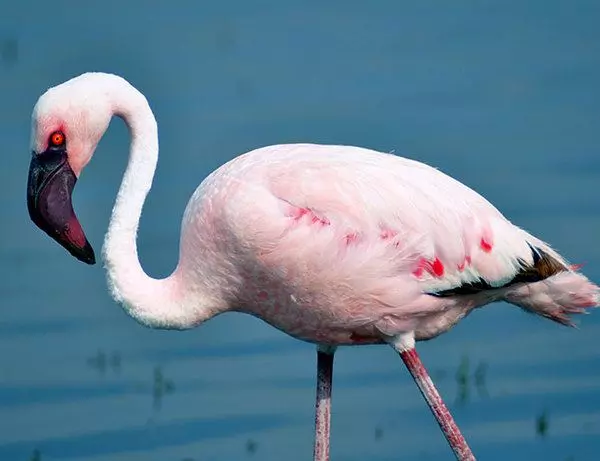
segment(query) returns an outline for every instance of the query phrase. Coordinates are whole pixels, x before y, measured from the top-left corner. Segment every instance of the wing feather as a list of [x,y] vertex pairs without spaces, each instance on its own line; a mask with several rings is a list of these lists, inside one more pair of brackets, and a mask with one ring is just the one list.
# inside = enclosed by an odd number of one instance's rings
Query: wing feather
[[[442,297],[476,293],[508,286],[513,284],[540,280],[561,271],[568,270],[568,264],[546,244],[511,223],[491,204],[475,191],[437,169],[413,160],[356,147],[302,144],[286,146],[275,146],[264,152],[263,167],[258,168],[271,193],[285,204],[307,210],[328,223],[327,229],[320,231],[320,239],[298,239],[313,256],[319,251],[321,264],[338,264],[339,270],[361,269],[357,277],[392,277],[381,266],[401,272],[418,283],[421,291]],[[348,240],[349,235],[358,235],[372,253],[364,253],[340,252],[339,245]],[[339,265],[339,255],[354,259],[355,264]],[[385,260],[376,245],[389,247]],[[418,271],[424,260],[429,266],[429,270]],[[394,239],[381,240],[384,235],[394,234]],[[398,259],[389,264],[395,254]]]

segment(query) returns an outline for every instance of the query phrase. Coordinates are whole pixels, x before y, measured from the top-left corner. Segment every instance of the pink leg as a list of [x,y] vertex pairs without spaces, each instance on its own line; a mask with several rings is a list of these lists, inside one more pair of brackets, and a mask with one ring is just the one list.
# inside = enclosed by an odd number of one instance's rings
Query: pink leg
[[335,348],[319,347],[317,351],[317,378],[316,401],[315,424],[314,461],[329,461],[330,457],[329,452],[330,438],[331,400],[333,363]]
[[405,364],[415,381],[436,419],[458,461],[475,461],[476,459],[446,406],[430,377],[414,347],[404,350],[400,350],[396,348]]

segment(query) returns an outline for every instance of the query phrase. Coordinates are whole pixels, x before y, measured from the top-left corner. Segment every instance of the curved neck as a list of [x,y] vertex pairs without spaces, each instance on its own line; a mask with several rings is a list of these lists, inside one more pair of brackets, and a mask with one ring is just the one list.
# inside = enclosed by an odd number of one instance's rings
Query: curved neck
[[[123,119],[128,126],[131,138],[129,160],[114,206],[103,248],[103,255],[107,271],[108,282],[113,298],[122,305],[129,315],[144,325],[155,328],[176,329],[190,328],[214,315],[210,310],[202,311],[202,299],[195,293],[193,302],[188,298],[182,278],[177,269],[166,279],[155,279],[147,275],[141,266],[138,256],[136,240],[138,227],[145,199],[151,187],[157,163],[159,150],[157,124],[146,97],[122,79],[120,84],[113,87],[109,95],[113,102],[113,113]],[[193,304],[193,308],[187,306]]]

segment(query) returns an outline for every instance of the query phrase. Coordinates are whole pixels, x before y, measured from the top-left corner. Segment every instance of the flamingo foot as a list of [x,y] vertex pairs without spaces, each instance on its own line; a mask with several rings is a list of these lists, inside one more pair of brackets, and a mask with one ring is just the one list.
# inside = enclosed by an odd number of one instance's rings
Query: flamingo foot
[[335,348],[324,346],[319,346],[317,350],[317,377],[316,400],[315,422],[314,461],[330,461],[330,431],[331,409],[331,399],[333,368],[333,363]]
[[438,423],[458,461],[476,461],[476,459],[434,384],[433,383],[414,346],[414,340],[411,336],[407,342],[405,337],[397,343],[391,344],[399,354],[416,383]]

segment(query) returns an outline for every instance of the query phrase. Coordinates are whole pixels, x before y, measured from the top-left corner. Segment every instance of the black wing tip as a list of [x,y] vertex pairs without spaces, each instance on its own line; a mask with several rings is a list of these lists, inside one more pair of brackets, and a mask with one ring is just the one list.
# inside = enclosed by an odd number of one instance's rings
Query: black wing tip
[[565,265],[538,247],[535,247],[528,243],[532,253],[533,260],[533,264],[529,264],[519,258],[520,269],[511,280],[500,286],[493,286],[487,281],[481,278],[476,281],[463,284],[457,287],[438,292],[428,293],[433,296],[440,297],[445,297],[471,295],[487,291],[502,289],[520,283],[532,283],[540,281],[562,272],[570,270]]
[[534,264],[533,265],[539,276],[539,281],[548,278],[561,272],[569,271],[570,269],[561,262],[550,255],[538,247],[533,247],[530,243],[529,245],[532,251]]

